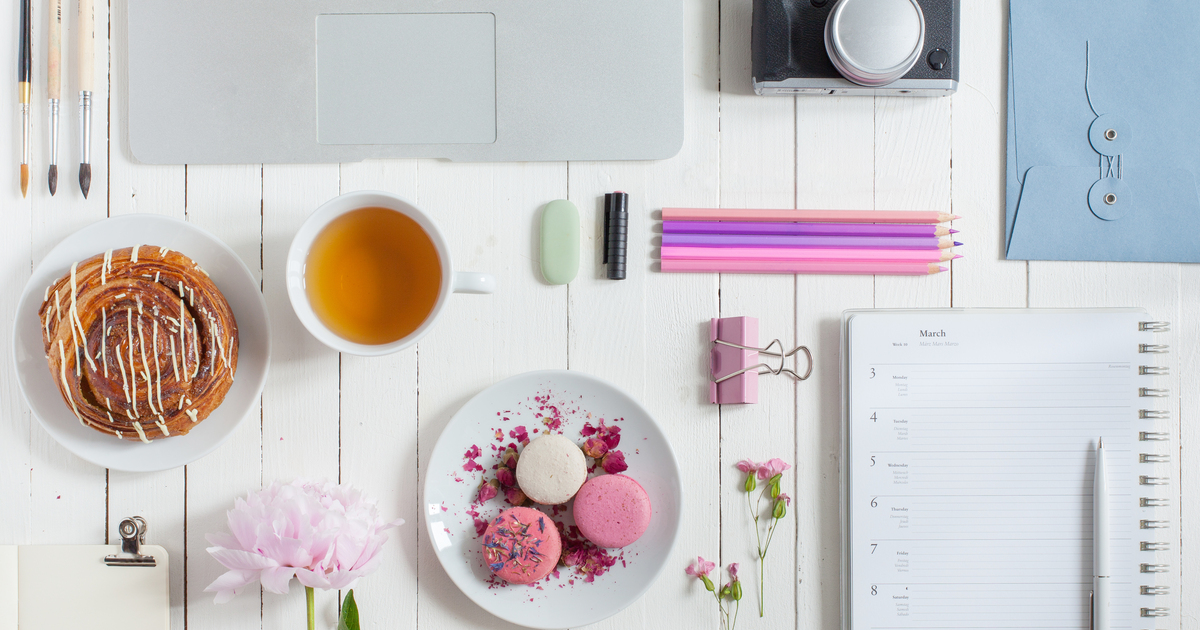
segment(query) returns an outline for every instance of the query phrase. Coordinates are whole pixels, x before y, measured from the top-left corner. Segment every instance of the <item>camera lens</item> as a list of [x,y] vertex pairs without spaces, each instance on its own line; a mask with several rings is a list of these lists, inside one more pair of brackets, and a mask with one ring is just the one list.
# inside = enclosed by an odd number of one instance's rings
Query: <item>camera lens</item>
[[847,80],[863,86],[876,87],[889,84],[905,75],[917,61],[924,46],[925,30],[924,16],[916,0],[840,0],[829,13],[825,29],[825,47],[832,63]]

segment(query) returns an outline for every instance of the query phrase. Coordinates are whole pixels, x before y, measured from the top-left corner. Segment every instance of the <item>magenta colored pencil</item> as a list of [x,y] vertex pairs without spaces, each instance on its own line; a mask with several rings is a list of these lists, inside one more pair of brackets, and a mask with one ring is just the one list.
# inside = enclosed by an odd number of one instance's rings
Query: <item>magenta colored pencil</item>
[[948,269],[935,263],[902,262],[854,261],[757,261],[735,260],[687,260],[665,259],[661,261],[663,272],[754,273],[797,274],[874,275],[932,275]]
[[774,260],[877,261],[944,262],[960,257],[953,254],[951,250],[927,249],[827,249],[805,248],[754,248],[698,247],[662,247],[661,259],[722,260],[756,260],[765,261]]
[[944,249],[961,244],[947,238],[927,237],[880,237],[858,236],[801,236],[755,235],[695,234],[664,234],[662,243],[663,247],[674,246],[699,247],[766,247],[783,248],[787,247],[875,249]]
[[938,237],[956,233],[959,231],[936,225],[906,224],[807,223],[716,221],[664,221],[663,232],[674,234],[740,234],[827,236],[883,236],[906,237]]
[[732,209],[662,208],[662,216],[664,220],[731,221],[825,222],[844,223],[902,223],[929,224],[945,222],[960,218],[955,215],[932,211],[878,211],[842,210]]

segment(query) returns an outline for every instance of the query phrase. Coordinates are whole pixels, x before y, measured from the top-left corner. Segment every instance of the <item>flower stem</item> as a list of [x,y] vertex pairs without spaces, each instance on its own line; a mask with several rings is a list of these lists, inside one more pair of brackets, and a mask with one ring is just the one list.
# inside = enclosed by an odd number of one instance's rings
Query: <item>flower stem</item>
[[305,586],[306,596],[308,630],[315,630],[315,617],[314,594],[314,588]]
[[765,555],[761,551],[759,563],[760,573],[759,606],[760,618],[764,617],[764,604],[765,582]]

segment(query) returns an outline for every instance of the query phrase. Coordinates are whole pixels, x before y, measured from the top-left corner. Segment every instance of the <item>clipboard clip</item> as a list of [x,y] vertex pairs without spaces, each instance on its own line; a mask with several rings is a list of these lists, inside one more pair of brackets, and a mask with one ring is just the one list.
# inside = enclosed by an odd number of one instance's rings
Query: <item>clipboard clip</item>
[[140,548],[145,542],[145,537],[147,526],[146,520],[138,515],[124,519],[119,526],[119,530],[122,540],[122,548],[119,554],[105,556],[104,563],[109,566],[156,567],[156,561],[153,556],[142,554]]

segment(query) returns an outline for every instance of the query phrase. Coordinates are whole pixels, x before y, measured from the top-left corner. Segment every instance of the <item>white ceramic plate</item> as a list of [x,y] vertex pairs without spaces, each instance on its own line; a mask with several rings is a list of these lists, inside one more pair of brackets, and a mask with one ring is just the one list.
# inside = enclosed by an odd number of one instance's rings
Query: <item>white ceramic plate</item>
[[[575,371],[540,371],[519,375],[493,385],[470,400],[451,419],[434,447],[427,470],[424,492],[425,518],[432,545],[445,570],[462,592],[487,611],[507,621],[532,628],[558,629],[592,624],[617,613],[641,597],[659,575],[671,553],[681,526],[681,492],[679,466],[667,438],[649,413],[631,397],[604,381]],[[589,584],[561,565],[558,577],[538,582],[541,587],[498,584],[482,561],[481,540],[476,534],[474,516],[468,514],[483,476],[494,477],[492,467],[500,458],[490,447],[515,441],[507,433],[523,425],[532,440],[547,429],[537,416],[539,407],[555,407],[562,418],[563,435],[581,443],[580,430],[589,421],[595,426],[601,418],[622,428],[619,447],[629,464],[626,473],[646,489],[652,504],[652,523],[640,539],[622,550],[624,560]],[[480,518],[489,519],[510,506],[501,495],[479,507]],[[484,453],[476,460],[485,472],[465,472],[465,453],[474,445]],[[571,524],[569,509],[555,519]],[[504,430],[503,440],[496,440],[496,428]],[[539,396],[550,396],[544,403],[534,399]]]
[[[266,307],[259,285],[240,258],[230,248],[208,232],[186,222],[158,215],[138,214],[105,219],[73,233],[53,248],[35,269],[18,304],[13,334],[15,369],[23,396],[45,430],[66,449],[88,461],[111,469],[136,472],[163,470],[185,465],[215,450],[230,436],[260,396],[265,382],[271,347]],[[38,314],[46,287],[70,270],[72,264],[104,251],[140,244],[168,247],[193,259],[207,272],[232,308],[239,331],[239,353],[236,379],[221,405],[186,435],[156,440],[148,444],[137,441],[124,441],[82,425],[64,401],[50,373],[45,356]]]

